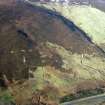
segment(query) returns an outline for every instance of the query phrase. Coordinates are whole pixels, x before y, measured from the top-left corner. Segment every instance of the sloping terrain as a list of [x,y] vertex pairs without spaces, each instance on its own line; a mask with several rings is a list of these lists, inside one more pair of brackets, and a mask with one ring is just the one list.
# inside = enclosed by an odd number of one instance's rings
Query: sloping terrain
[[[105,56],[104,52],[102,49],[92,42],[91,38],[71,21],[57,13],[46,9],[30,5],[31,4],[20,2],[15,2],[15,6],[9,6],[12,4],[4,5],[0,6],[0,78],[4,73],[7,78],[13,82],[19,80],[27,79],[22,85],[17,86],[13,86],[12,88],[14,92],[13,96],[15,97],[15,101],[21,105],[26,105],[22,103],[30,98],[33,92],[34,92],[38,89],[40,90],[44,90],[45,95],[46,95],[53,100],[60,99],[58,98],[64,95],[69,93],[74,93],[78,91],[78,86],[80,86],[80,90],[84,89],[102,87],[100,86],[105,86],[104,82],[105,76],[104,78],[105,72],[105,60],[104,56]],[[83,86],[84,82],[89,84],[89,86]],[[48,95],[46,91],[46,90],[49,90]],[[56,96],[56,92],[58,93]],[[55,95],[57,98],[55,99]],[[91,84],[94,83],[94,85]]]
[[[40,59],[40,52],[42,52],[40,47],[44,47],[43,44],[47,41],[54,43],[55,43],[62,46],[66,49],[71,51],[72,53],[76,53],[80,54],[85,53],[90,54],[94,53],[102,55],[102,53],[100,49],[92,43],[90,39],[86,37],[86,34],[77,28],[73,23],[68,21],[69,26],[65,25],[67,24],[67,21],[62,18],[64,17],[54,16],[53,17],[53,13],[48,13],[45,11],[41,10],[37,8],[31,7],[25,4],[19,3],[21,4],[18,4],[14,7],[0,7],[1,13],[1,17],[0,21],[1,31],[0,39],[1,57],[0,66],[4,73],[8,71],[8,72],[12,71],[11,66],[12,66],[14,72],[20,72],[17,70],[21,70],[24,71],[30,69],[30,67],[37,66],[36,64],[42,65],[37,61],[42,62],[38,59]],[[36,62],[35,60],[36,58]]]
[[77,5],[79,6],[74,6],[76,5],[72,6],[66,5],[64,6],[60,4],[36,4],[34,5],[44,6],[44,7],[52,10],[57,12],[61,14],[68,19],[73,21],[76,25],[86,32],[88,35],[92,40],[94,42],[100,46],[104,51],[105,49],[104,50],[105,41],[105,23],[104,25],[105,17],[105,13],[97,9],[90,6],[80,5],[82,6]]

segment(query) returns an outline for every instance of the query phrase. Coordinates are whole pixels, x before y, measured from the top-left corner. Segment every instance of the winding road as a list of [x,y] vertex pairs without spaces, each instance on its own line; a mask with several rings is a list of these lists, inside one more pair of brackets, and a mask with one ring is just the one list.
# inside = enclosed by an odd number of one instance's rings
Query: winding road
[[80,99],[68,102],[63,103],[60,105],[101,105],[101,103],[105,102],[105,92],[104,94],[93,96]]

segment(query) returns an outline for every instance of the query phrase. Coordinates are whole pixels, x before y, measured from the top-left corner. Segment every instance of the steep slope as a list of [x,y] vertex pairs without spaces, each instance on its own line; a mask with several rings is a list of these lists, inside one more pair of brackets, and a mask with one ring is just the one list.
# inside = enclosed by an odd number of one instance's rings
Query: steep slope
[[[82,6],[78,7],[74,7],[70,10],[72,11],[71,14],[72,20],[75,21],[75,25],[76,24],[84,30],[92,39],[92,40],[100,46],[100,45],[105,43],[105,25],[103,24],[105,20],[105,13],[100,11],[100,10],[90,7],[85,6],[81,7]],[[79,9],[80,11],[78,12],[77,10]]]
[[[6,71],[10,72],[8,75],[12,73],[9,71],[20,72],[17,70],[21,70],[25,72],[26,69],[27,71],[30,67],[31,66],[38,64],[39,64],[38,61],[40,62],[42,61],[39,61],[40,56],[37,58],[40,52],[35,50],[41,50],[40,47],[41,46],[45,47],[42,45],[41,44],[45,43],[47,41],[60,45],[74,53],[81,53],[79,54],[85,53],[90,54],[95,53],[97,54],[102,53],[100,49],[91,42],[85,35],[85,33],[80,30],[71,22],[64,20],[64,18],[59,16],[53,15],[55,13],[49,13],[40,9],[32,7],[29,6],[20,2],[20,3],[13,7],[9,7],[3,6],[5,7],[0,7],[1,14],[0,25],[1,33],[0,37],[1,55],[0,64],[1,70],[3,70],[5,74]],[[68,28],[67,25],[64,25],[68,23],[69,27]],[[37,59],[36,61],[33,59]],[[13,67],[11,70],[11,66]]]
[[[86,89],[91,88],[97,88],[97,86],[105,86],[105,84],[100,85],[101,81],[105,80],[104,74],[105,76],[105,64],[104,51],[92,42],[85,32],[84,32],[69,20],[57,13],[44,8],[40,8],[36,6],[33,6],[27,3],[20,2],[16,2],[15,6],[10,6],[4,5],[0,6],[0,78],[4,73],[9,80],[21,80],[26,79],[26,81],[21,87],[19,84],[19,89],[15,86],[15,96],[16,100],[19,98],[18,102],[22,102],[30,98],[33,92],[38,89],[42,90],[43,89],[50,86],[56,90],[49,89],[48,93],[53,92],[49,96],[54,100],[55,98],[51,95],[56,92],[55,90],[59,91],[58,97],[63,95],[68,94],[68,92],[74,93],[78,91],[78,84],[83,85],[82,82],[88,83],[88,81],[95,82],[94,86],[90,84]],[[23,104],[19,103],[21,105],[25,105]],[[28,78],[32,78],[28,80]]]
[[105,43],[105,34],[104,36],[105,30],[105,23],[104,25],[105,19],[105,13],[95,8],[88,6],[83,5],[79,6],[80,5],[76,6],[78,5],[71,6],[67,5],[64,6],[60,4],[51,4],[53,3],[47,4],[38,4],[33,3],[34,5],[43,6],[46,8],[50,9],[57,12],[61,14],[68,19],[73,21],[76,25],[86,32],[88,35],[92,40],[94,42],[100,46],[104,51],[105,49],[104,47]]

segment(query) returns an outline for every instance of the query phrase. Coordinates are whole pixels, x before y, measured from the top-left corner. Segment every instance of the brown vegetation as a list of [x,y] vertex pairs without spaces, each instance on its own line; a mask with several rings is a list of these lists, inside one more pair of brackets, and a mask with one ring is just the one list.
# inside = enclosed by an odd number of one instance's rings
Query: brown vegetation
[[[83,35],[84,33],[79,31],[72,23],[73,22],[69,22],[70,26],[69,28],[66,24],[64,20],[60,19],[60,17],[54,16],[53,13],[49,13],[45,11],[35,7],[33,7],[29,5],[22,2],[18,2],[20,3],[14,3],[17,5],[13,6],[9,6],[9,7],[4,5],[0,6],[0,55],[0,72],[2,72],[2,71],[6,74],[8,78],[15,77],[15,79],[24,78],[28,78],[28,70],[33,68],[33,66],[41,65],[40,52],[42,51],[42,47],[45,51],[45,55],[50,54],[54,59],[45,59],[50,63],[49,61],[51,61],[51,65],[55,66],[55,63],[57,66],[55,59],[59,59],[57,54],[55,57],[54,52],[55,51],[48,53],[47,49],[44,45],[40,46],[41,43],[45,43],[47,41],[54,43],[55,43],[62,46],[68,50],[72,51],[74,53],[80,53],[78,54],[85,53],[92,54],[93,52],[102,54],[101,50],[99,49],[93,44],[89,41],[85,41],[88,39]],[[9,4],[8,2],[13,2],[10,0],[5,4]],[[2,2],[6,2],[7,1],[3,0]],[[24,61],[25,59],[25,63],[24,65]],[[71,29],[74,28],[74,30]]]
[[[47,86],[49,87],[45,87],[43,90],[39,90],[33,93],[31,101],[32,103],[32,105],[58,105],[56,101],[57,100],[58,102],[56,95],[57,97],[57,92],[56,94],[57,90],[53,87]],[[55,94],[54,95],[54,93],[55,93]]]

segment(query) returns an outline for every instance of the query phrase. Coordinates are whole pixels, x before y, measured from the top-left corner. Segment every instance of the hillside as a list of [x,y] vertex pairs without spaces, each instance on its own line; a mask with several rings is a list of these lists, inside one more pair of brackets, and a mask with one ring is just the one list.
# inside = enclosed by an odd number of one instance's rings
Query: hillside
[[[40,48],[45,47],[44,44],[47,40],[48,41],[52,43],[58,44],[58,45],[63,47],[67,50],[71,51],[72,53],[83,54],[93,54],[91,53],[98,55],[98,54],[103,55],[103,52],[97,46],[93,44],[89,38],[88,38],[84,32],[77,27],[70,21],[67,20],[62,17],[54,15],[53,17],[54,12],[50,13],[49,13],[46,11],[41,10],[43,9],[31,7],[25,4],[19,3],[21,4],[18,4],[14,7],[5,7],[0,9],[1,11],[1,15],[2,15],[0,23],[1,25],[1,34],[0,38],[1,52],[1,62],[0,64],[3,71],[9,71],[10,68],[11,70],[11,65],[15,68],[13,69],[21,70],[21,68],[24,72],[25,68],[30,68],[24,66],[31,66],[31,62],[34,67],[38,61],[34,61],[34,65],[32,58],[35,58],[32,56],[38,57],[39,54],[39,58],[37,58],[39,61],[40,55],[40,53],[44,54],[39,50],[48,50],[45,48],[42,49]],[[20,67],[22,66],[17,67],[14,65],[17,65],[16,63],[20,63],[18,65],[22,65],[22,61],[23,62],[23,66],[26,67],[23,69]],[[8,68],[6,69],[4,65],[5,65],[6,64],[10,64],[10,65],[6,66]],[[25,58],[28,61],[24,61]],[[19,59],[19,57],[20,55],[21,59]],[[11,59],[8,58],[9,56]],[[24,64],[24,63],[28,63],[26,64]],[[17,62],[12,62],[15,61]],[[8,36],[9,34],[9,38]],[[37,50],[37,54],[36,52]]]
[[63,6],[60,4],[52,4],[52,3],[48,5],[46,4],[38,4],[32,3],[35,5],[44,6],[44,7],[52,10],[57,12],[61,14],[68,19],[73,21],[76,25],[86,32],[88,36],[92,39],[92,41],[99,45],[104,51],[105,49],[104,47],[105,43],[105,34],[104,36],[105,30],[105,23],[104,25],[105,17],[105,13],[97,9],[90,6],[80,5],[82,6],[77,5],[79,6],[71,6],[67,5]]
[[[105,54],[103,50],[93,42],[89,36],[77,26],[71,20],[66,18],[58,13],[41,7],[33,6],[27,3],[23,2],[14,2],[15,6],[11,6],[11,1],[6,5],[0,6],[0,79],[4,74],[11,83],[12,81],[11,86],[10,93],[12,89],[14,101],[20,105],[26,105],[27,101],[32,97],[33,93],[37,93],[35,92],[40,91],[45,94],[39,93],[43,96],[42,100],[44,104],[56,101],[58,104],[59,98],[67,94],[72,94],[84,89],[95,89],[98,87],[105,87],[104,81],[105,79]],[[5,94],[1,92],[0,98]],[[84,86],[84,82],[90,84]],[[6,95],[11,94],[6,91]],[[18,82],[21,84],[13,85]],[[48,104],[51,105],[57,105],[55,104]]]

